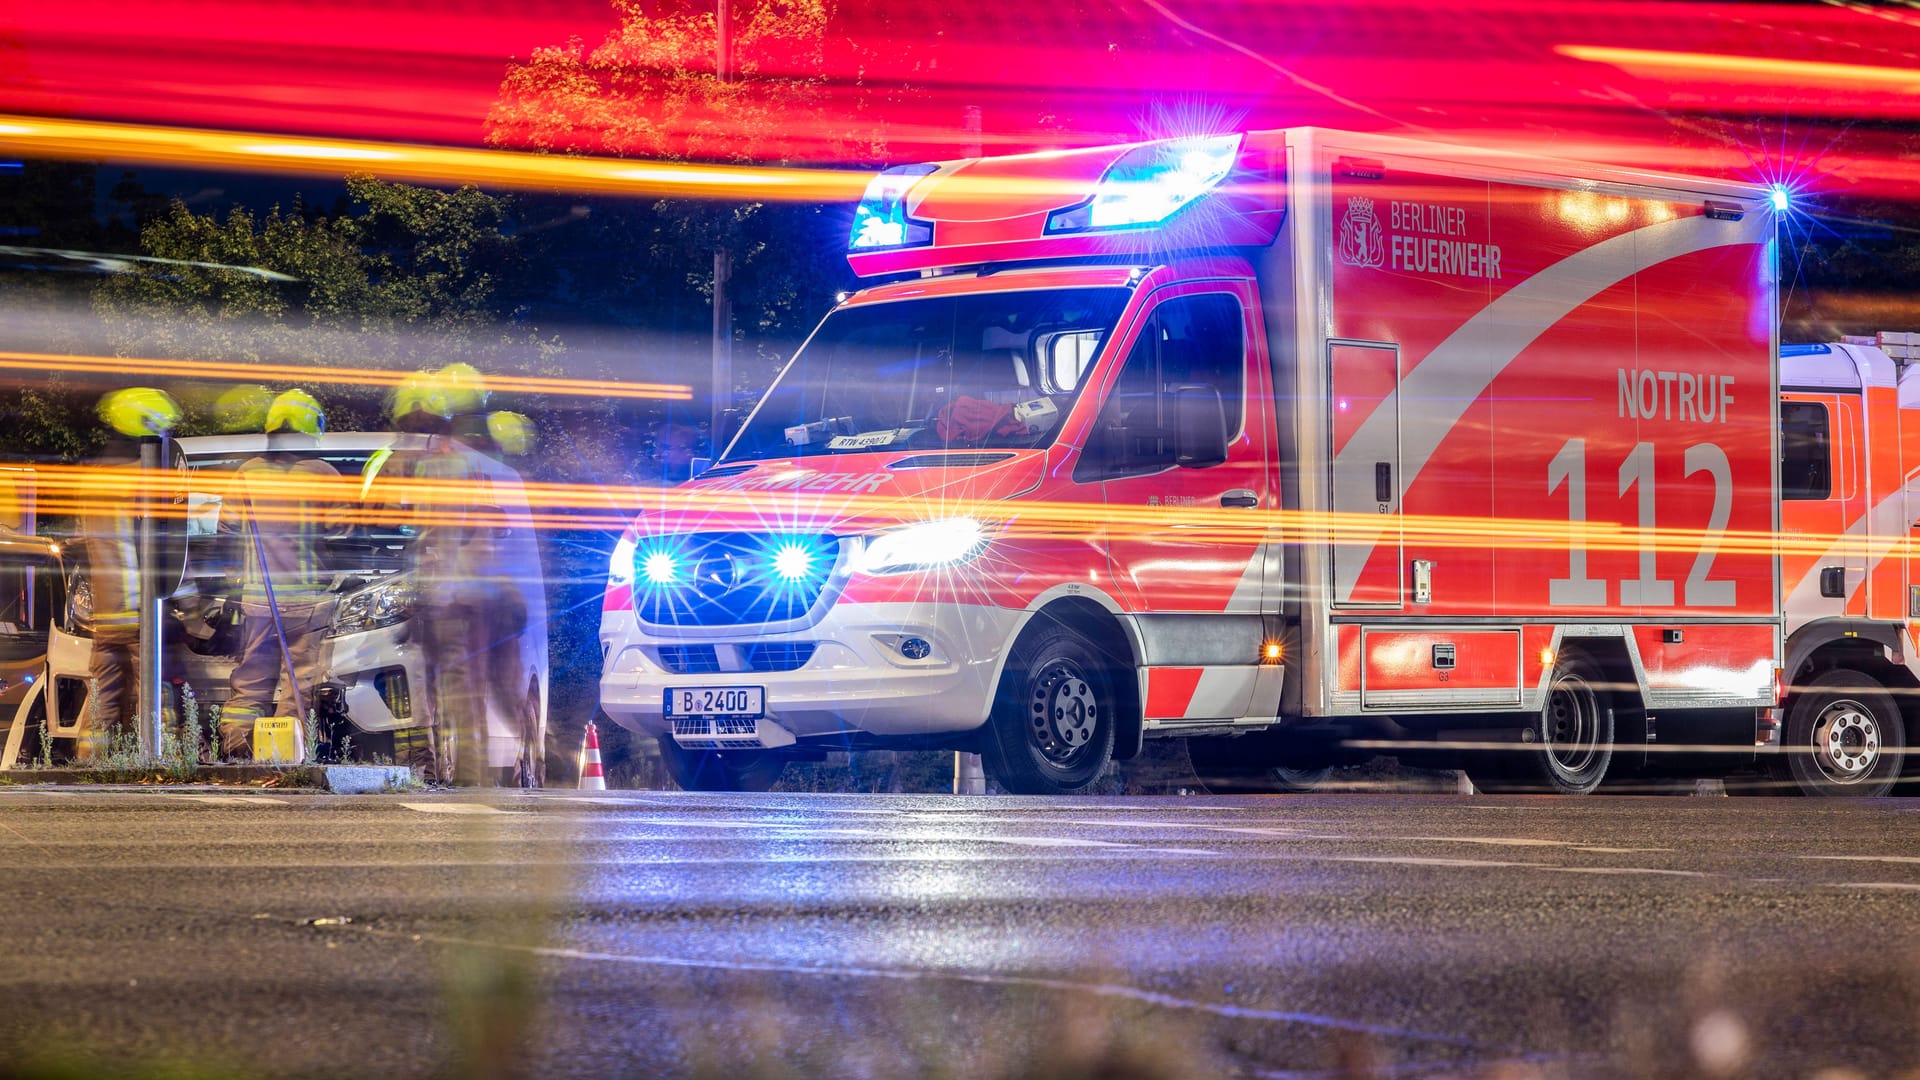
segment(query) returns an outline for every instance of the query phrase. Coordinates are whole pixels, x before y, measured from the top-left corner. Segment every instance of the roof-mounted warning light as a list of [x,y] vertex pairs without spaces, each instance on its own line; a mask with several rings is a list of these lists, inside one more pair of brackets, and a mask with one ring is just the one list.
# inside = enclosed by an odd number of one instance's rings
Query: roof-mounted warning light
[[933,224],[907,215],[906,196],[919,179],[938,170],[938,165],[922,163],[890,167],[871,180],[857,209],[848,247],[853,251],[873,251],[931,245],[933,238]]
[[1239,153],[1242,134],[1158,141],[1131,149],[1107,168],[1087,202],[1050,214],[1045,231],[1050,234],[1157,225],[1164,222],[1215,187],[1231,173]]
[[1772,209],[1776,212],[1785,212],[1789,210],[1791,203],[1790,193],[1785,185],[1775,183],[1771,188],[1769,198]]

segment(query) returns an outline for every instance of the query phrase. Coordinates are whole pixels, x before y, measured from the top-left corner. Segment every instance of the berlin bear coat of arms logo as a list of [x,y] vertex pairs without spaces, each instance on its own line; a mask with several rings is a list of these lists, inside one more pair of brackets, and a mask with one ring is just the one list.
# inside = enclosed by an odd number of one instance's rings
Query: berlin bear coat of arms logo
[[1362,196],[1351,196],[1338,230],[1338,255],[1343,262],[1356,267],[1376,268],[1383,265],[1385,254],[1383,233],[1375,214],[1373,200]]

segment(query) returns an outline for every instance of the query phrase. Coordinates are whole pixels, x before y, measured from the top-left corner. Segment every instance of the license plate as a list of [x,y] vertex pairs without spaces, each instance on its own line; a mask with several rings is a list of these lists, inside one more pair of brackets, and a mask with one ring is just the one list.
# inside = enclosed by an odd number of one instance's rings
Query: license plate
[[764,716],[764,687],[732,686],[728,687],[684,687],[667,689],[664,693],[664,709],[666,717],[710,717],[714,716],[759,717]]

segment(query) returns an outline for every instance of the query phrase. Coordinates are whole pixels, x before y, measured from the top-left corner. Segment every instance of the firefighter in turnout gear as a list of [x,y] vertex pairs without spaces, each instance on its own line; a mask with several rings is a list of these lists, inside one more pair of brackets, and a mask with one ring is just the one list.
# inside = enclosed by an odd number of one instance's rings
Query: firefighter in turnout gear
[[[393,454],[368,470],[399,481],[415,532],[414,572],[424,616],[420,621],[428,727],[396,734],[396,751],[402,762],[420,768],[427,779],[437,783],[486,784],[499,779],[489,764],[489,709],[521,709],[525,693],[514,685],[524,677],[520,640],[526,626],[526,609],[517,591],[495,576],[498,506],[483,453],[508,444],[519,450],[531,445],[531,423],[516,414],[484,414],[487,393],[481,374],[468,364],[454,364],[407,381],[394,394],[393,423],[398,432],[429,436],[423,449]],[[520,783],[538,784],[541,769],[523,761]],[[368,500],[379,502],[377,478],[367,482]],[[530,725],[531,717],[513,718]]]
[[247,569],[240,601],[243,620],[240,659],[231,676],[230,695],[221,719],[223,753],[230,758],[246,758],[251,749],[255,721],[268,715],[293,719],[296,747],[303,746],[307,712],[323,674],[320,667],[325,634],[333,615],[332,582],[322,557],[321,540],[344,512],[343,500],[330,490],[341,477],[333,466],[309,454],[326,427],[319,403],[304,391],[290,390],[273,399],[266,416],[267,451],[241,465],[224,505],[222,529],[237,530]]
[[[109,510],[98,506],[84,516],[82,527],[93,638],[89,669],[89,705],[86,713],[87,735],[78,745],[82,759],[109,748],[116,735],[129,726],[137,706],[136,656],[139,643],[139,607],[142,591],[135,538],[134,500],[115,497]],[[130,469],[139,465],[138,439],[160,435],[171,429],[179,420],[179,408],[167,393],[154,388],[128,388],[105,395],[97,407],[100,418],[116,434],[93,463],[98,467]]]

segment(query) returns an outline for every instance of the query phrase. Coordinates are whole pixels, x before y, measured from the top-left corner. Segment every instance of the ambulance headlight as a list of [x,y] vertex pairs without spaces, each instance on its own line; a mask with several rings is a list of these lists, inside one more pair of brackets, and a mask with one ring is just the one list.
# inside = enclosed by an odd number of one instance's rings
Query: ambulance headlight
[[1107,168],[1089,202],[1050,214],[1045,232],[1058,233],[1161,224],[1218,185],[1233,171],[1243,137],[1237,134],[1161,141],[1133,148]]
[[610,583],[616,585],[631,585],[634,576],[637,545],[635,539],[630,536],[623,536],[616,544],[611,555],[609,571]]
[[857,209],[849,242],[849,250],[866,251],[927,245],[933,241],[933,227],[931,223],[909,217],[906,211],[906,197],[913,186],[922,177],[937,171],[937,166],[929,163],[890,167],[871,180]]
[[409,618],[413,612],[416,597],[414,583],[409,576],[401,575],[352,593],[342,599],[336,610],[327,636],[333,637],[365,632],[394,625]]
[[888,531],[868,538],[858,563],[859,571],[868,574],[890,574],[929,570],[962,564],[979,556],[988,545],[989,537],[983,525],[974,519],[963,517],[926,522]]

